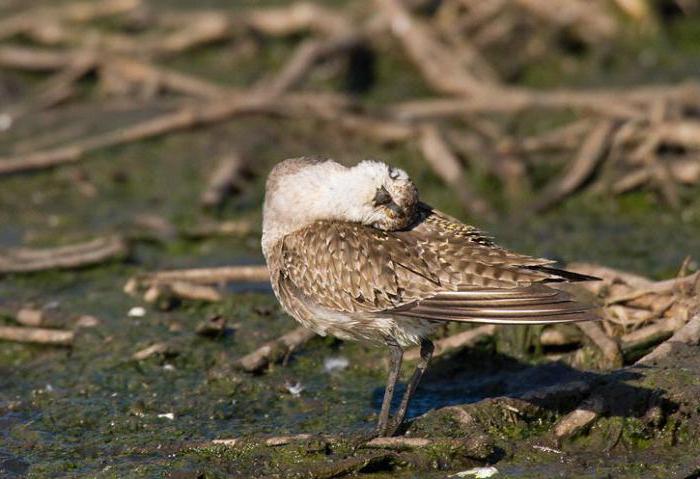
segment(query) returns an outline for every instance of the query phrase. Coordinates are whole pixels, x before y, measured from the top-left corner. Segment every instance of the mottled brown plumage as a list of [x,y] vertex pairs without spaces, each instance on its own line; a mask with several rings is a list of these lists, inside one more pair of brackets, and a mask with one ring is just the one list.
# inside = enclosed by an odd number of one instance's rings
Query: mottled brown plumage
[[[420,344],[426,348],[425,368],[430,355],[428,337],[437,325],[445,321],[523,324],[551,323],[593,319],[590,308],[575,301],[565,292],[552,287],[552,283],[595,279],[552,267],[552,261],[514,253],[497,245],[475,227],[466,225],[420,202],[415,187],[404,172],[376,162],[365,162],[349,169],[330,161],[296,159],[284,162],[274,169],[268,181],[264,216],[263,245],[274,291],[287,312],[304,325],[323,335],[331,334],[341,338],[389,345],[395,351],[411,344]],[[388,415],[388,404],[383,406],[381,418]]]

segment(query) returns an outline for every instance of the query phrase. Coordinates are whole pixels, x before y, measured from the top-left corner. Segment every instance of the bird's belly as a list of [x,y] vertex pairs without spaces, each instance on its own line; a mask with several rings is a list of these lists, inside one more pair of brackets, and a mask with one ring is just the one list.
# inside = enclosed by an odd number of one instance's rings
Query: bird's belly
[[407,318],[384,315],[377,315],[370,313],[346,312],[331,310],[327,308],[317,306],[310,308],[314,315],[299,321],[303,324],[323,336],[330,334],[341,339],[381,344],[386,344],[387,340],[392,339],[404,347],[420,344],[421,340],[433,333],[438,324],[433,322],[416,318]]

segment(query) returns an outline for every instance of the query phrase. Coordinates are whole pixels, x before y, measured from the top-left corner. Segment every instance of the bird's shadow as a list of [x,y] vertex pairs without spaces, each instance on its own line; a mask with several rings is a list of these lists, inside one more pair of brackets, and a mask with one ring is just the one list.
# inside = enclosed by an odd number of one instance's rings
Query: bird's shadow
[[[664,397],[661,391],[628,384],[627,381],[642,378],[644,368],[624,369],[608,372],[598,372],[578,370],[562,362],[555,362],[533,365],[521,361],[511,356],[482,349],[466,349],[458,353],[434,361],[418,387],[410,403],[407,419],[414,418],[432,410],[447,406],[475,403],[488,398],[503,397],[523,399],[537,406],[563,413],[578,405],[554,400],[550,397],[542,397],[532,392],[567,383],[579,382],[587,384],[589,390],[604,386],[607,397],[603,416],[638,417],[646,410],[646,406],[652,401],[665,403],[664,409],[673,410],[676,405]],[[380,387],[373,391],[373,407],[379,411],[385,388]],[[397,408],[405,388],[403,384],[397,388],[391,408]],[[585,392],[579,400],[590,395]]]

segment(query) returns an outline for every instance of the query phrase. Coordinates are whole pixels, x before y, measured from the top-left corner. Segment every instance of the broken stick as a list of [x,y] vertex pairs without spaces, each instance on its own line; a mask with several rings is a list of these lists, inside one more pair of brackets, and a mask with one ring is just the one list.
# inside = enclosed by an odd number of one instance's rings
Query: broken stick
[[16,342],[66,346],[71,345],[74,339],[74,331],[39,328],[21,327],[14,327],[0,326],[0,340],[12,341]]
[[259,372],[265,368],[268,364],[280,361],[290,353],[302,346],[317,335],[310,329],[300,327],[276,339],[266,343],[254,351],[236,361],[236,366],[248,372]]
[[105,261],[124,256],[128,250],[126,242],[120,237],[114,236],[112,237],[99,238],[89,241],[60,247],[36,249],[24,248],[18,248],[0,251],[0,274],[33,272],[51,269],[65,269],[78,268],[99,263]]

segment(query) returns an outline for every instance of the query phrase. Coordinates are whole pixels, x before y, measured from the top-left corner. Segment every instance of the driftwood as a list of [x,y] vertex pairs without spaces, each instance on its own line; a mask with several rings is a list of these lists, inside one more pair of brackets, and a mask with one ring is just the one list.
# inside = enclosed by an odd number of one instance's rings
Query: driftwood
[[38,249],[18,248],[0,251],[0,274],[33,272],[51,269],[68,269],[84,267],[124,256],[128,252],[127,244],[119,237],[106,237],[66,246]]
[[599,397],[593,396],[580,405],[578,408],[561,418],[554,428],[554,435],[558,438],[565,438],[576,434],[591,426],[603,411],[603,400]]
[[220,302],[223,298],[222,293],[217,289],[210,286],[190,283],[182,281],[175,281],[163,284],[158,283],[149,287],[144,294],[144,300],[150,303],[160,303],[164,301],[168,302],[172,298],[178,298],[201,301],[214,302]]
[[137,280],[146,284],[170,283],[180,281],[196,284],[216,284],[232,282],[269,282],[269,274],[265,266],[230,266],[228,267],[206,268],[175,270],[167,270],[143,274],[136,277]]
[[582,145],[576,157],[569,168],[558,181],[551,183],[549,189],[545,190],[530,208],[537,212],[546,210],[564,199],[577,189],[593,174],[604,154],[614,127],[614,123],[610,121],[604,121],[593,129]]
[[576,324],[586,336],[599,348],[607,362],[606,366],[611,369],[622,367],[623,361],[623,357],[619,346],[616,341],[609,337],[603,330],[600,325],[594,322],[585,321]]
[[266,343],[254,351],[239,359],[235,363],[236,367],[248,372],[259,372],[268,366],[268,364],[280,361],[294,351],[300,348],[310,340],[316,336],[314,332],[306,328],[300,327],[276,339]]
[[26,327],[18,327],[0,326],[0,340],[28,343],[34,343],[50,345],[68,346],[72,344],[75,336],[73,331],[53,329]]
[[[434,345],[435,347],[433,357],[437,357],[455,349],[472,346],[480,340],[486,337],[491,336],[496,332],[497,326],[493,325],[482,325],[466,331],[435,341]],[[406,351],[404,355],[404,360],[417,360],[420,356],[420,348],[413,348]]]
[[647,364],[663,358],[669,355],[672,351],[674,343],[678,343],[692,345],[700,344],[700,313],[691,319],[686,325],[673,334],[673,336],[638,361],[639,364]]
[[463,208],[469,213],[479,217],[493,217],[494,213],[492,208],[486,201],[471,190],[465,180],[464,171],[458,159],[445,141],[437,127],[430,125],[426,125],[421,130],[421,136],[420,143],[423,155],[431,167],[443,180],[447,184],[453,188]]
[[212,174],[205,190],[202,194],[200,201],[203,206],[208,207],[215,207],[220,205],[224,200],[226,196],[239,180],[245,166],[245,163],[240,155],[236,153],[230,153],[221,159]]
[[138,351],[132,355],[131,359],[138,361],[144,360],[153,356],[158,355],[162,355],[168,353],[171,349],[169,345],[165,343],[161,342],[157,342],[143,349]]

